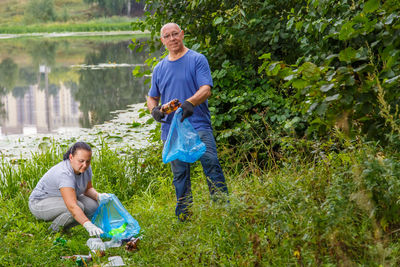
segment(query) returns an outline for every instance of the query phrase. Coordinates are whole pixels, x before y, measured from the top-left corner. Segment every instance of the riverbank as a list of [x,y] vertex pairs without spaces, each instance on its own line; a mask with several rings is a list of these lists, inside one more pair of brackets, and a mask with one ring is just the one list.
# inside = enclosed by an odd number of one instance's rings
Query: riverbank
[[95,36],[115,36],[134,35],[138,35],[142,34],[146,36],[147,32],[137,31],[99,31],[97,32],[43,32],[27,33],[5,34],[0,34],[0,40],[3,39],[21,38],[24,37],[43,37],[47,38],[68,37],[72,37]]
[[117,22],[101,20],[93,20],[93,21],[77,23],[51,23],[27,25],[11,25],[13,26],[5,25],[0,25],[0,33],[3,34],[33,33],[52,32],[94,32],[99,31],[103,32],[108,31],[127,31],[131,30],[131,21],[125,21]]

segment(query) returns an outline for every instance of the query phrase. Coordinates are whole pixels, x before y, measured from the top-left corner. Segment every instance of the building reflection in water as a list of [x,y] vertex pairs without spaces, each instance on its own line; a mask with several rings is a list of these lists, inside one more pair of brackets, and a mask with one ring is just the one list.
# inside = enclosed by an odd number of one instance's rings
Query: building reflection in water
[[85,128],[91,128],[95,125],[101,124],[113,118],[113,111],[124,109],[130,104],[143,103],[149,86],[144,83],[145,78],[135,78],[132,74],[132,70],[138,66],[143,67],[148,54],[146,48],[139,52],[134,52],[129,48],[130,42],[129,37],[121,36],[121,40],[99,38],[79,39],[18,39],[7,42],[1,42],[0,49],[0,136],[16,134],[49,134],[59,132],[66,132],[70,129]]
[[[34,85],[30,85],[28,90],[22,96],[16,95],[11,92],[4,96],[1,96],[1,101],[4,105],[5,115],[2,119],[1,130],[1,135],[24,134],[50,133],[60,128],[79,127],[79,118],[83,115],[79,110],[79,103],[74,100],[71,89],[60,82],[59,88],[50,94],[49,90],[48,75],[51,70],[48,66],[41,65],[38,77],[38,83]],[[44,83],[41,84],[41,79],[44,79]],[[44,88],[40,88],[42,84],[44,84]]]

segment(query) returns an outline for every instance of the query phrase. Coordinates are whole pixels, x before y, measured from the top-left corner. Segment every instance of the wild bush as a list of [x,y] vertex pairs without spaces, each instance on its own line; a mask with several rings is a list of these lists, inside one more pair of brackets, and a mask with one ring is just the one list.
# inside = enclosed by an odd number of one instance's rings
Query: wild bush
[[[213,124],[220,139],[232,144],[241,143],[246,135],[251,136],[254,129],[267,140],[273,131],[283,138],[287,136],[316,139],[327,137],[334,133],[334,128],[338,127],[352,136],[365,134],[372,140],[385,140],[391,129],[381,114],[381,106],[378,101],[378,82],[382,86],[390,114],[394,113],[399,100],[398,81],[400,75],[399,62],[399,6],[396,1],[386,1],[382,3],[377,0],[361,1],[273,1],[158,1],[148,0],[146,19],[133,24],[135,29],[151,30],[151,47],[155,50],[162,49],[158,37],[161,26],[170,21],[178,23],[185,32],[185,41],[187,46],[206,55],[210,64],[214,81],[213,95],[209,100]],[[149,64],[154,67],[154,59]],[[249,120],[254,124],[249,127]]]
[[24,17],[25,23],[29,24],[31,23],[38,22],[42,22],[55,21],[57,17],[54,7],[54,1],[52,0],[30,0],[26,8],[24,13]]

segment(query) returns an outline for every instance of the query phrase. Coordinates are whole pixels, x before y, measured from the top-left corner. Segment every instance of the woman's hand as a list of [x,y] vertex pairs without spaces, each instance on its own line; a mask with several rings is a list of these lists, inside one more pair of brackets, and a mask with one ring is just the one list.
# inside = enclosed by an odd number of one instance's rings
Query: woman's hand
[[103,232],[104,234],[103,230],[98,227],[91,222],[90,221],[86,221],[83,225],[84,228],[88,231],[89,235],[90,236],[94,236],[99,237]]

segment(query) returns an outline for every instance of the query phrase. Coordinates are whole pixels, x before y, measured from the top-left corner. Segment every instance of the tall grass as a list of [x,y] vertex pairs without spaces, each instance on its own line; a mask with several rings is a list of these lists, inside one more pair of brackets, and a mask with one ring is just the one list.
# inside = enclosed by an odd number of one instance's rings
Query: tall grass
[[[400,167],[394,152],[385,151],[384,157],[377,145],[341,139],[343,150],[332,149],[333,143],[317,145],[314,160],[306,160],[302,152],[285,154],[271,169],[261,169],[249,161],[236,162],[230,163],[232,158],[240,156],[234,152],[224,153],[225,147],[220,148],[230,193],[228,202],[214,202],[210,200],[204,176],[200,164],[194,164],[192,172],[192,184],[194,197],[193,216],[189,222],[179,223],[174,216],[175,197],[170,168],[161,162],[161,146],[158,142],[146,149],[112,151],[105,142],[95,150],[92,166],[94,174],[94,186],[101,192],[114,192],[141,226],[142,239],[137,252],[128,252],[121,248],[108,249],[106,257],[95,258],[94,263],[99,264],[106,262],[107,256],[120,255],[127,265],[149,266],[305,266],[334,266],[338,265],[395,266],[400,264],[399,230],[399,220],[390,212],[397,212],[400,187],[396,181],[400,173]],[[30,265],[74,266],[73,262],[62,262],[58,256],[89,253],[85,243],[88,237],[83,227],[77,226],[69,233],[50,233],[46,230],[50,223],[37,221],[30,213],[27,207],[29,193],[44,172],[61,159],[60,144],[54,144],[48,151],[38,154],[12,168],[10,163],[3,162],[0,169],[4,178],[0,185],[1,197],[0,235],[4,239],[0,251],[0,262],[5,265],[25,266]],[[53,242],[60,236],[69,241],[64,245]]]
[[132,29],[131,22],[101,22],[91,21],[93,22],[69,23],[57,23],[43,24],[21,25],[12,25],[8,26],[0,25],[0,34],[6,34],[33,33],[37,33],[50,32],[48,33],[57,32],[85,32],[108,31],[129,31]]

